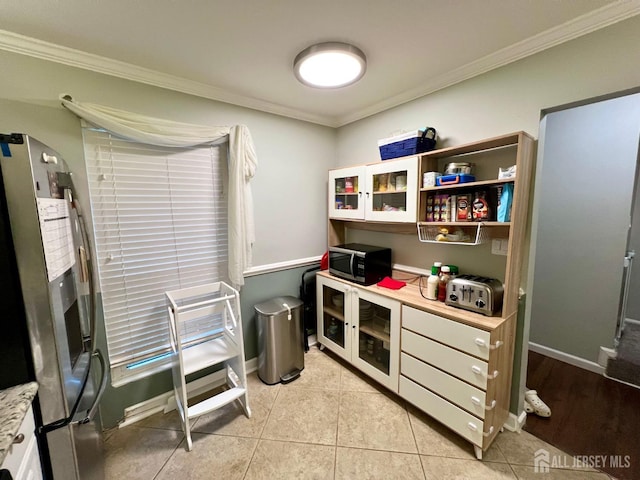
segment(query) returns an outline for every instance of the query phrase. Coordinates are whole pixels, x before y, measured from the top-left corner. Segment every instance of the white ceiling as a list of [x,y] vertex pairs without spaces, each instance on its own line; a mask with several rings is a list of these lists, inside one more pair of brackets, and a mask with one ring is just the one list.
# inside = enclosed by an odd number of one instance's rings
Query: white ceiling
[[[0,0],[0,48],[219,100],[331,126],[340,126],[383,110],[640,13],[640,0],[234,0],[20,0]],[[369,62],[365,77],[355,85],[338,90],[316,90],[298,83],[292,72],[292,62],[297,53],[312,44],[327,41],[350,42],[364,51]]]

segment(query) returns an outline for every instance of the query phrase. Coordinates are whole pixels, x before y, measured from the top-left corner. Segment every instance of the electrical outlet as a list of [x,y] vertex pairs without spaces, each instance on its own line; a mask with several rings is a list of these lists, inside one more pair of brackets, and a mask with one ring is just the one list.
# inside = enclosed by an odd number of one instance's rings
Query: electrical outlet
[[492,239],[492,244],[491,253],[495,255],[501,255],[506,256],[508,253],[508,239],[502,239],[498,238],[496,239]]

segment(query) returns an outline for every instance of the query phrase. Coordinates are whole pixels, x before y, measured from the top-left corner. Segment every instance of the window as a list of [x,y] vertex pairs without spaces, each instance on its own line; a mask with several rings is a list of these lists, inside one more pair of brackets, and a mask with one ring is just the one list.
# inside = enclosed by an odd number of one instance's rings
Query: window
[[[228,247],[226,181],[227,177],[226,145],[185,148],[158,147],[121,139],[105,131],[93,128],[84,128],[83,133],[95,239],[96,259],[105,320],[109,357],[114,385],[128,382],[158,369],[169,350],[168,335],[168,318],[165,291],[224,280],[228,275]],[[189,325],[191,336],[194,342],[216,335],[216,331],[201,331],[198,325]]]

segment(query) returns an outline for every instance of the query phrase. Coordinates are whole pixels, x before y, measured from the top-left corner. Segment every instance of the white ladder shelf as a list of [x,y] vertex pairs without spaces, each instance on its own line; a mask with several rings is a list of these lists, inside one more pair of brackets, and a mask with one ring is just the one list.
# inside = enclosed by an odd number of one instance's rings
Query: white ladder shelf
[[[251,416],[248,400],[243,337],[239,298],[238,292],[223,281],[209,284],[167,292],[174,393],[183,428],[187,441],[187,451],[192,450],[191,421],[197,417],[212,411],[238,399],[248,418]],[[186,376],[216,365],[223,365],[226,369],[226,381],[229,389],[191,406],[188,405]],[[196,340],[199,332],[206,335],[202,340]]]

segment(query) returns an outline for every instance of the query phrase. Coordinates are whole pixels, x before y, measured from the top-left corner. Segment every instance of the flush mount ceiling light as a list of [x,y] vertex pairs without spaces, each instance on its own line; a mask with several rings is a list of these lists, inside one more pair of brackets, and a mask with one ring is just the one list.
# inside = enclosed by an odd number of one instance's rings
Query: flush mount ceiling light
[[309,86],[321,88],[336,88],[346,86],[356,82],[364,75],[366,68],[366,57],[360,49],[349,44],[337,42],[328,42],[310,46],[297,55],[294,61],[294,72],[299,81]]

